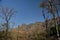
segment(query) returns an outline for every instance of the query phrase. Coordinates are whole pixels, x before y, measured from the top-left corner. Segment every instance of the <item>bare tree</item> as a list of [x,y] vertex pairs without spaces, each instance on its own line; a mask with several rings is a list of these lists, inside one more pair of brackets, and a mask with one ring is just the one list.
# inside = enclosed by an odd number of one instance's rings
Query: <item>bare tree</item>
[[4,20],[6,25],[5,24],[6,29],[6,33],[5,38],[6,36],[5,40],[8,40],[8,35],[9,29],[10,25],[9,27],[10,20],[13,16],[14,15],[14,11],[13,8],[3,8],[2,6],[1,10],[1,14],[0,15]]

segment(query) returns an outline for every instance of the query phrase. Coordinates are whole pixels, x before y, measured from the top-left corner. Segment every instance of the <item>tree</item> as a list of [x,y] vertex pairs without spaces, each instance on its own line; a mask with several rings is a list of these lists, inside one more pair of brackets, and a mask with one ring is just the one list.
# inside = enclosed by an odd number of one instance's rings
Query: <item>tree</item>
[[[50,5],[50,9],[49,10],[52,14],[54,19],[54,23],[55,23],[56,31],[57,31],[57,37],[59,37],[58,26],[57,26],[57,19],[56,18],[55,12],[56,12],[55,10],[55,8],[54,8],[55,6],[52,4],[53,2],[52,0],[47,1],[49,2]],[[58,11],[57,11],[58,12]],[[57,14],[58,14],[58,13]],[[59,15],[58,15],[59,16]]]
[[47,13],[44,12],[47,7],[46,8],[46,3],[44,2],[43,1],[40,5],[40,6],[42,9],[42,13],[45,20],[45,24],[46,30],[46,39],[47,37],[47,33],[48,21],[48,16],[44,15]]
[[5,38],[6,36],[5,40],[8,40],[8,34],[10,25],[8,24],[10,24],[10,20],[13,16],[14,15],[14,11],[13,8],[3,8],[2,6],[1,11],[0,18],[1,16],[4,20],[5,21],[6,33]]
[[[55,25],[57,32],[57,37],[59,33],[58,32],[57,22],[55,13],[57,12],[57,16],[59,17],[58,10],[56,5],[58,5],[60,4],[56,2],[59,0],[48,0],[48,1],[44,3],[46,5],[42,6],[42,7],[47,8],[48,12],[52,14],[55,24]],[[42,4],[43,5],[43,1]]]

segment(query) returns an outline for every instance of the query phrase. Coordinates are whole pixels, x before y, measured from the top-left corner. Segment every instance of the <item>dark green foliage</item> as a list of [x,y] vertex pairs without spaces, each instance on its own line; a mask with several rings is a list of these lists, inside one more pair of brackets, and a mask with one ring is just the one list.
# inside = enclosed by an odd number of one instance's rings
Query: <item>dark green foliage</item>
[[[50,30],[50,35],[52,36],[57,34],[55,25],[54,27],[51,27]],[[58,24],[58,29],[60,35],[60,24]]]
[[52,27],[51,29],[50,27],[50,32],[51,36],[54,35],[56,35],[56,27]]

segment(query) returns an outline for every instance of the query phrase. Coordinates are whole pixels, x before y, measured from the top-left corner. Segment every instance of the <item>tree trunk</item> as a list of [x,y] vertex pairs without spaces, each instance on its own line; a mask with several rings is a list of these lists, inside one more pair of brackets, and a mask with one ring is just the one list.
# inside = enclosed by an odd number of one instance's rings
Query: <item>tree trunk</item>
[[8,32],[9,26],[8,25],[8,21],[6,21],[6,35],[5,40],[8,40]]

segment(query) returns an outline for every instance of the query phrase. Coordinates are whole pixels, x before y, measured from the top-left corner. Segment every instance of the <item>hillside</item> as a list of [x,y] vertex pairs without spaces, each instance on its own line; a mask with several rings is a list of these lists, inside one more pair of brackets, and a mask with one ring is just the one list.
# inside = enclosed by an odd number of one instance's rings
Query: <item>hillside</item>
[[[36,23],[31,23],[27,25],[28,24],[23,24],[19,26],[16,28],[14,28],[10,29],[10,30],[8,35],[10,39],[15,40],[19,40],[17,39],[22,40],[46,40],[46,34],[49,36],[50,34],[50,32],[46,33],[46,32],[45,22],[34,22]],[[54,23],[53,19],[51,20],[46,21],[48,22],[47,24],[48,32],[52,26],[53,27],[54,27]],[[51,38],[47,38],[50,39],[51,40]]]
[[[19,27],[20,28],[12,29],[12,33],[14,35],[15,40],[17,39],[16,37],[18,37],[20,40],[23,40],[25,39],[28,40],[28,39],[31,40],[31,38],[34,39],[36,38],[39,39],[38,35],[40,35],[40,34],[45,32],[45,27],[42,26],[42,22],[31,23],[32,24],[26,25],[26,24],[23,24]],[[40,36],[41,37],[41,36]],[[37,37],[38,37],[38,38]]]
[[[22,26],[18,26],[20,27],[12,30],[12,34],[13,34],[15,39],[17,39],[16,37],[19,37],[17,38],[23,40],[25,40],[23,39],[28,40],[34,40],[36,37],[36,40],[40,39],[38,40],[45,39],[46,39],[46,32],[45,22],[34,22],[36,23],[31,23],[27,25],[25,24],[20,25]],[[51,20],[46,21],[48,22],[47,25],[48,30],[50,30],[51,27],[54,27],[54,20],[53,19]],[[50,31],[48,34],[47,32],[47,35],[50,35]],[[51,39],[50,37],[49,39]]]

